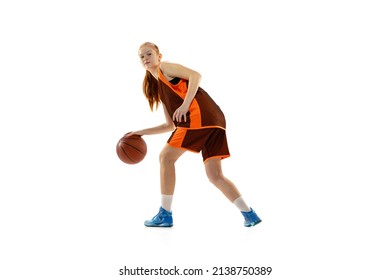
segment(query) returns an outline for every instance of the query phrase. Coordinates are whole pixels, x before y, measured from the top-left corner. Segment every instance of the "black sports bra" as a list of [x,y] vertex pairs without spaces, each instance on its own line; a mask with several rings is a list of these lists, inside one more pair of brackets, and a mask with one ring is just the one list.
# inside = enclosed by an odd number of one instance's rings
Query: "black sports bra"
[[179,83],[181,79],[177,77],[176,77],[169,81],[171,84],[175,85]]

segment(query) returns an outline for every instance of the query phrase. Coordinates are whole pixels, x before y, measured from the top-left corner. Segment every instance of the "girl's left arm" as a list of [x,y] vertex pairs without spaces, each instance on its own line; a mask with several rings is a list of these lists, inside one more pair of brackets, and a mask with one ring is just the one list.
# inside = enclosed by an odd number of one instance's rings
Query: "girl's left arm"
[[184,121],[186,121],[186,114],[188,111],[191,103],[196,94],[200,84],[201,80],[201,75],[196,71],[183,66],[179,64],[170,63],[166,62],[162,62],[160,66],[163,73],[167,76],[172,78],[177,77],[182,78],[188,80],[188,87],[187,91],[186,96],[181,106],[174,112],[173,116],[173,120],[180,122],[184,116]]

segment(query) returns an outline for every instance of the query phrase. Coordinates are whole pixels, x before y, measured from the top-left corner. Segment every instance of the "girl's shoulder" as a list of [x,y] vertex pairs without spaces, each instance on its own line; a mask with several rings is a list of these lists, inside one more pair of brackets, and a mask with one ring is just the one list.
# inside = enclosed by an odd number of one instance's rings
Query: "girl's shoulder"
[[199,73],[192,69],[186,67],[180,64],[165,61],[160,63],[160,69],[161,71],[164,75],[169,80],[168,78],[173,78],[178,77],[187,80],[194,74],[200,75]]
[[160,70],[164,72],[164,71],[168,71],[173,68],[176,67],[174,66],[178,64],[176,63],[175,63],[168,61],[162,61],[160,64]]
[[176,78],[176,76],[171,74],[174,72],[175,63],[173,63],[168,61],[164,61],[160,63],[160,70],[164,77],[169,81],[174,78]]

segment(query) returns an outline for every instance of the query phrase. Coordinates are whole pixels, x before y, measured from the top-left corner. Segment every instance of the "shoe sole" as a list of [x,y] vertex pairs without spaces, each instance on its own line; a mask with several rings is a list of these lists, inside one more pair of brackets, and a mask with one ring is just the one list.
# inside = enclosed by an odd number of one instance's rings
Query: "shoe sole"
[[243,226],[248,227],[252,227],[262,222],[262,220],[258,220],[260,221],[253,222],[249,224]]
[[146,227],[171,227],[174,225],[172,224],[166,224],[152,225],[147,225],[145,224]]

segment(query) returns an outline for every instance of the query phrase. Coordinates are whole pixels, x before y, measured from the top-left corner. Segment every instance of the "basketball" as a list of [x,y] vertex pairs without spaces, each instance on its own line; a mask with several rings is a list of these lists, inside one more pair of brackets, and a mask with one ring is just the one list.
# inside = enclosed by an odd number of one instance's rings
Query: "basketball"
[[116,151],[118,156],[121,161],[127,164],[137,164],[143,160],[147,152],[147,147],[146,143],[142,137],[138,135],[134,135],[128,136],[124,135],[118,142],[116,147]]

